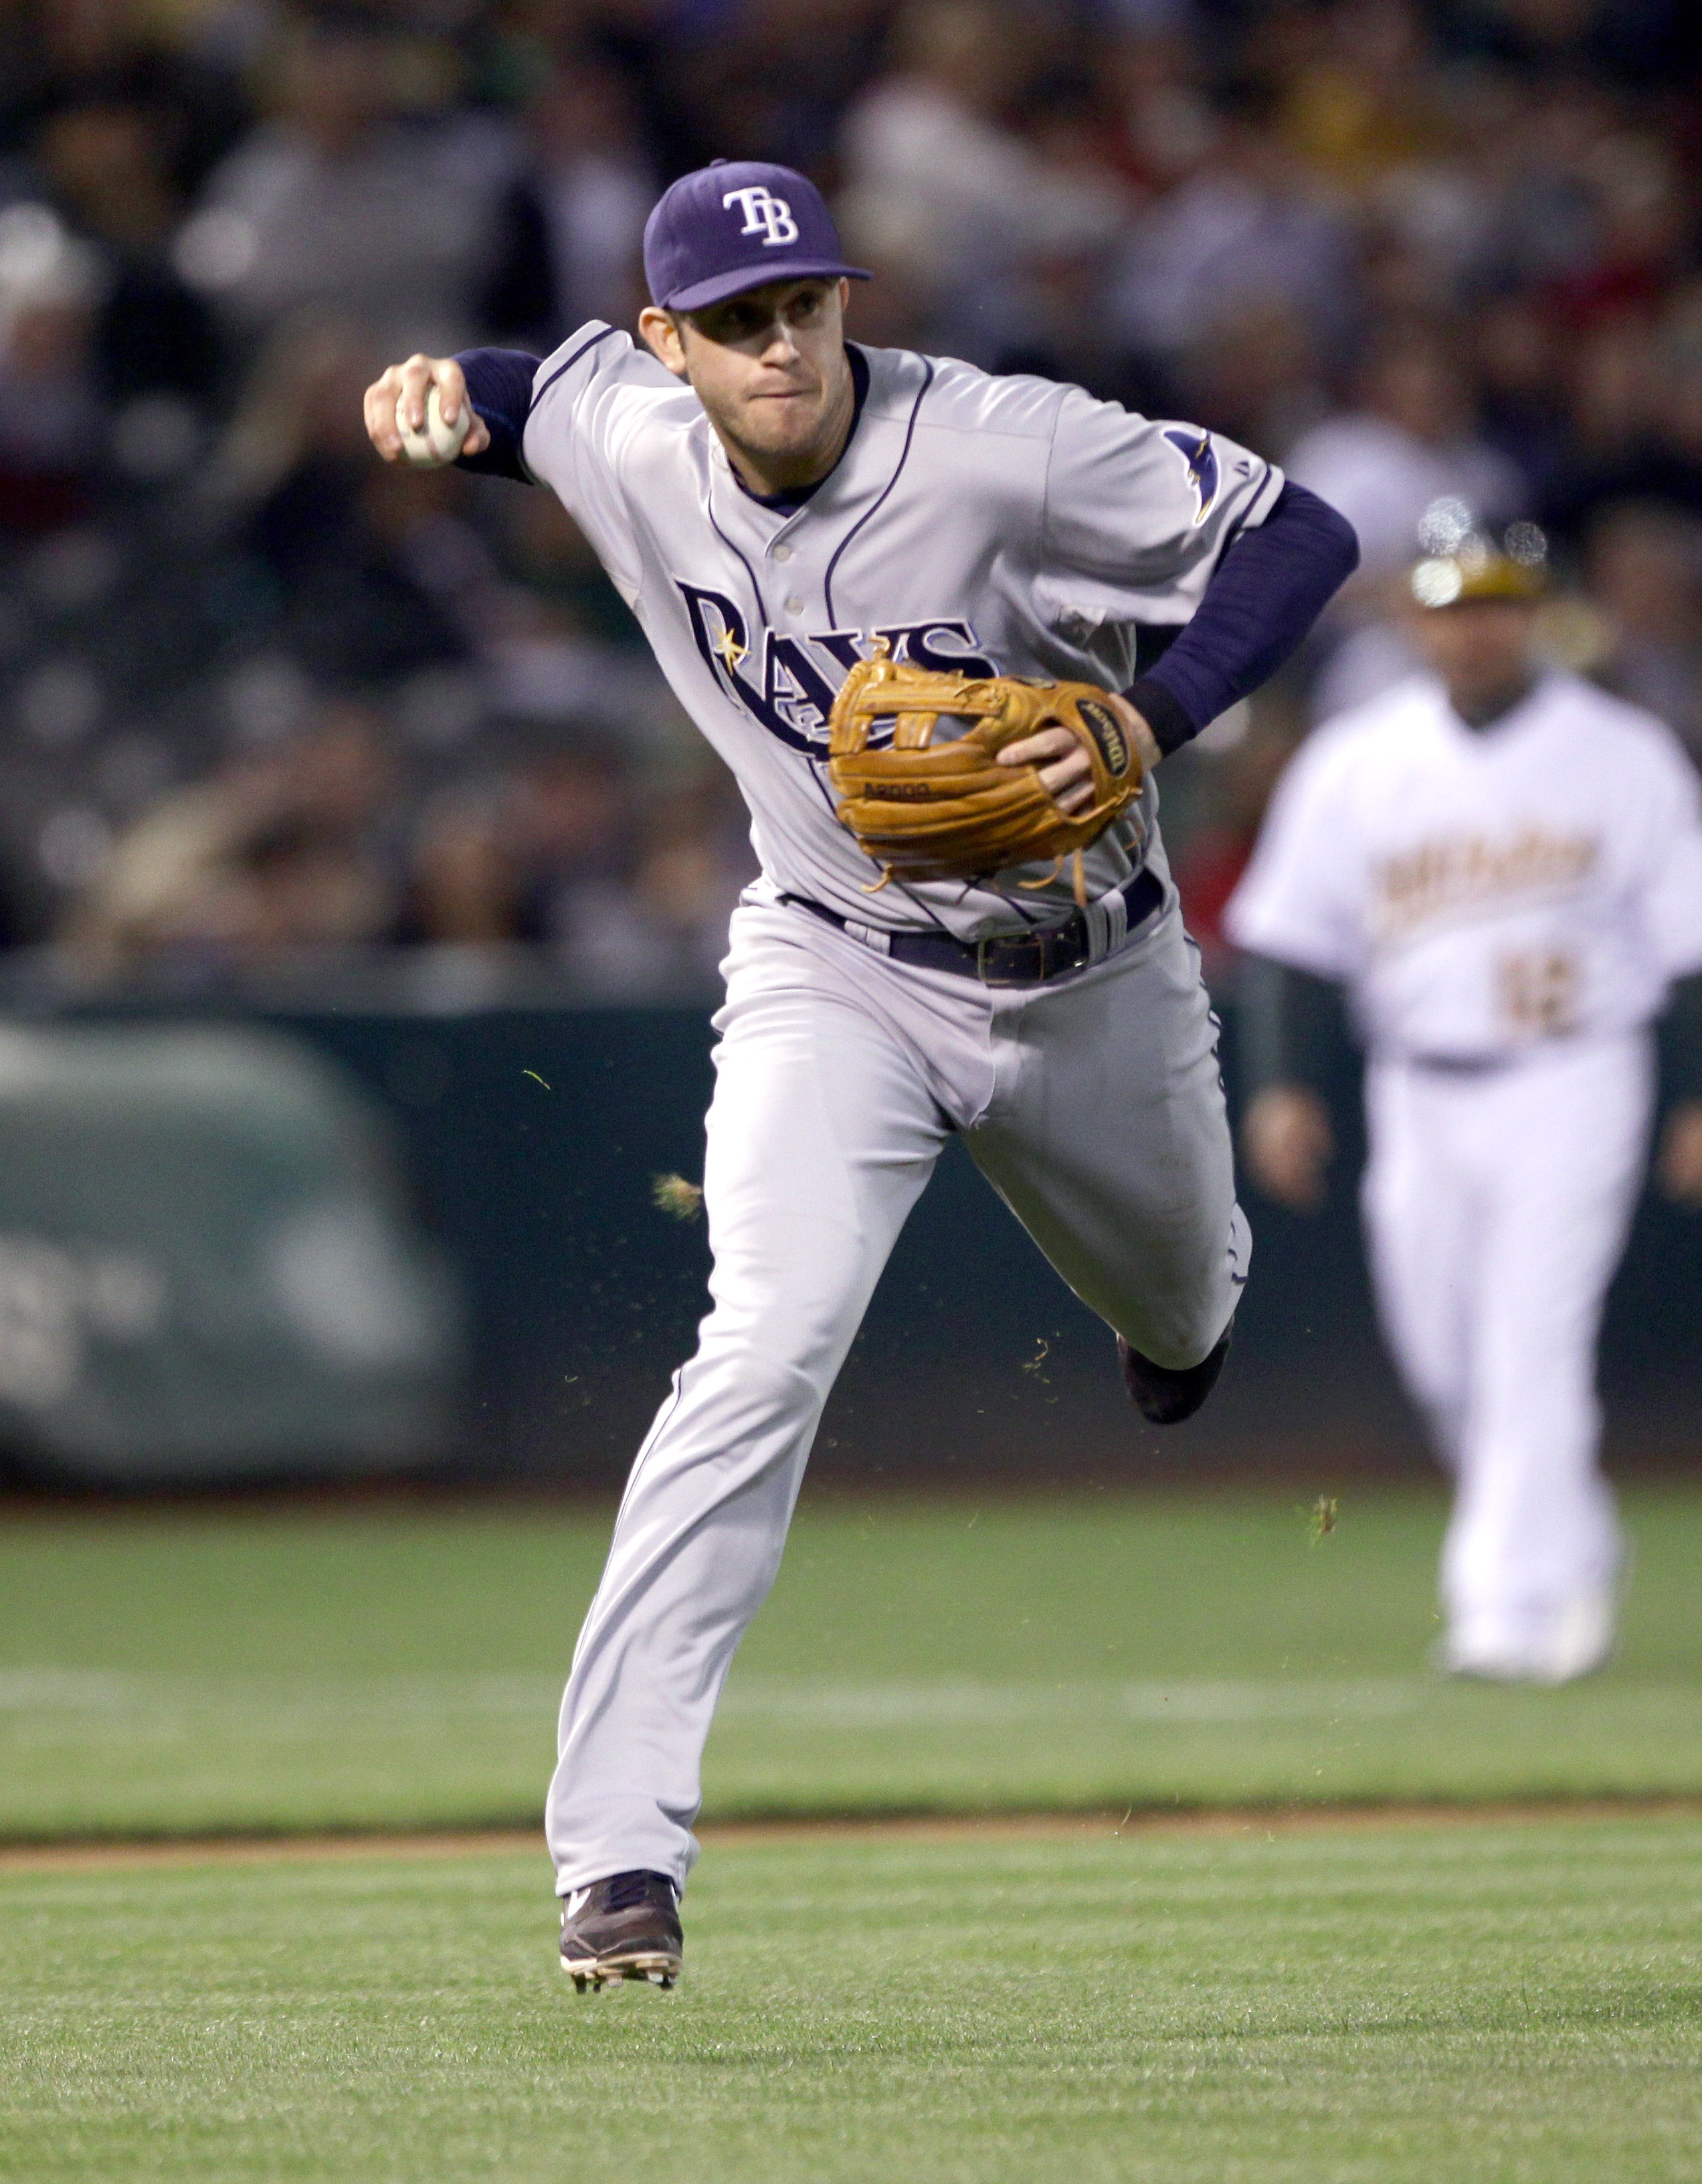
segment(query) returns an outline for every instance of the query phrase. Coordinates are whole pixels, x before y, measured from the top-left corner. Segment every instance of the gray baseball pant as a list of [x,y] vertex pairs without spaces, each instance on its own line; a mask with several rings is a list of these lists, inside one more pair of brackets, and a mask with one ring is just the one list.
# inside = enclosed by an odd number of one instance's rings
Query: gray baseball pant
[[701,1755],[734,1650],[772,1584],[820,1412],[895,1240],[953,1129],[1072,1290],[1149,1358],[1177,1368],[1200,1361],[1228,1324],[1246,1274],[1250,1235],[1234,1197],[1231,1143],[1210,1005],[1172,895],[1121,950],[1058,984],[1010,989],[893,962],[795,905],[743,906],[734,915],[704,1166],[713,1306],[633,1466],[602,1580],[581,1631],[565,1696],[546,1827],[561,1892],[628,1868],[654,1869],[683,1882],[696,1857]]

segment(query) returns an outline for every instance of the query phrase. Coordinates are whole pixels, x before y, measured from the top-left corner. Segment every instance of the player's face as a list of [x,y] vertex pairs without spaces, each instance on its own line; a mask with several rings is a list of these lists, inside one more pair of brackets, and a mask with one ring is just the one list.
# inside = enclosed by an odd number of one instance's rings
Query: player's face
[[1494,708],[1498,702],[1515,696],[1530,679],[1534,667],[1534,612],[1529,604],[1481,599],[1414,615],[1415,632],[1422,651],[1446,685],[1457,709],[1467,715]]
[[662,362],[689,382],[735,460],[743,455],[759,473],[762,488],[812,482],[837,460],[850,421],[853,388],[843,347],[843,310],[848,285],[842,281],[798,280],[770,284],[677,319],[652,309],[642,316],[641,331]]

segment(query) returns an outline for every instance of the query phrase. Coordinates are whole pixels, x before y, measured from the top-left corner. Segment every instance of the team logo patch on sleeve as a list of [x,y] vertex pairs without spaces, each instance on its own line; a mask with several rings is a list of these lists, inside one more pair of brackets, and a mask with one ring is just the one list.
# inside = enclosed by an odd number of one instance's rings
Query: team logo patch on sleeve
[[1210,434],[1177,427],[1165,428],[1163,437],[1177,450],[1186,465],[1188,479],[1195,493],[1197,504],[1193,521],[1197,526],[1215,500],[1220,484],[1220,467]]

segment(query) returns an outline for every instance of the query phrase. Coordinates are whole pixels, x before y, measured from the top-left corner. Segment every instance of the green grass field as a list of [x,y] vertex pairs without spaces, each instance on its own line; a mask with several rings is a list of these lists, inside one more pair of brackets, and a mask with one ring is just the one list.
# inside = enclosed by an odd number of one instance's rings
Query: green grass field
[[[805,1504],[777,1587],[737,1662],[706,1768],[709,1816],[835,1813],[1702,1791],[1702,1494],[1646,1487],[1627,1497],[1637,1557],[1620,1658],[1607,1673],[1559,1694],[1454,1686],[1427,1674],[1441,1497],[1420,1491],[1349,1496],[1335,1533],[1316,1543],[1293,1492],[1082,1497],[1073,1501]],[[539,1812],[561,1676],[607,1540],[608,1514],[547,1507],[468,1513],[204,1514],[15,1519],[0,1531],[0,1836],[532,1823]]]
[[1108,1824],[1061,1841],[837,1836],[714,1847],[689,1897],[688,1976],[675,1994],[635,1989],[580,1999],[553,1970],[547,1872],[536,1853],[0,1874],[0,2176],[9,2184],[522,2184],[636,2173],[695,2184],[858,2184],[905,2177],[975,2184],[1627,2184],[1702,2177],[1702,1822],[1647,1817],[1519,1826],[1480,1823],[1113,1836]]
[[[776,1592],[740,1657],[708,1763],[709,1812],[718,1816],[1078,1808],[1115,1817],[1021,1830],[832,1830],[713,1839],[687,1897],[687,1975],[680,1991],[576,1997],[553,1969],[553,1912],[541,1851],[389,1844],[344,1852],[0,1852],[0,2184],[528,2184],[639,2169],[690,2184],[856,2184],[910,2175],[965,2184],[1621,2184],[1702,2179],[1702,1811],[1117,1825],[1129,1808],[1702,1792],[1702,1495],[1646,1488],[1627,1498],[1638,1558],[1620,1658],[1606,1674],[1559,1694],[1455,1687],[1427,1672],[1441,1499],[1418,1491],[1350,1496],[1322,1541],[1294,1493],[805,1506]],[[0,1532],[0,1839],[537,1823],[561,1672],[604,1547],[608,1515],[560,1508],[16,1518]]]

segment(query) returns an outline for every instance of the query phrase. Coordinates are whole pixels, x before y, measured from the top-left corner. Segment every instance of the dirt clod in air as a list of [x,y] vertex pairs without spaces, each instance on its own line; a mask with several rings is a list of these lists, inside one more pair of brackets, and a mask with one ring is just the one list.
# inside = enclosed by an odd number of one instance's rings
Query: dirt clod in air
[[676,1173],[655,1174],[652,1183],[652,1201],[659,1210],[680,1221],[696,1219],[702,1213],[704,1194],[701,1185],[692,1184]]

